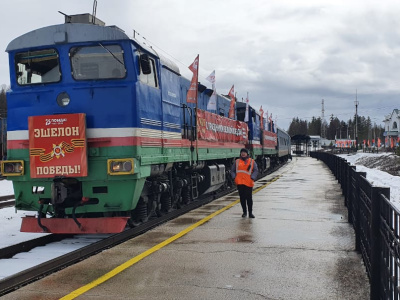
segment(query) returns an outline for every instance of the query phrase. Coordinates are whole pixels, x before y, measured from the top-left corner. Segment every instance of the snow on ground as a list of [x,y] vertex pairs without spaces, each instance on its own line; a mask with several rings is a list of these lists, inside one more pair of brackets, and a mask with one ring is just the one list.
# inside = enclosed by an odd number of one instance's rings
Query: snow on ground
[[[22,233],[18,230],[20,230],[21,222],[21,218],[27,215],[35,215],[35,212],[21,211],[15,212],[15,207],[10,207],[6,208],[0,209],[0,225],[1,229],[0,234],[0,248],[1,248],[35,238],[44,235],[40,233]],[[7,180],[0,180],[0,196],[9,195],[14,194],[13,189],[12,182]]]
[[367,172],[366,178],[373,186],[386,187],[390,187],[390,201],[400,210],[400,177],[389,174],[388,172],[400,174],[396,171],[400,166],[400,158],[392,153],[381,153],[377,154],[367,153],[359,153],[355,154],[342,154],[337,156],[343,157],[352,165],[356,165],[356,172]]
[[10,195],[14,193],[13,190],[13,188],[12,181],[4,180],[0,180],[0,196]]
[[[98,241],[108,235],[79,235],[57,242],[51,244],[44,247],[37,247],[28,252],[20,253],[9,259],[4,259],[0,260],[0,280],[4,278],[40,264],[67,253],[81,248],[87,245]],[[36,215],[36,212],[26,211],[20,211],[16,212],[14,207],[0,209],[0,226],[2,229],[0,232],[0,248],[16,244],[21,242],[39,237],[45,235],[42,233],[24,233],[20,232],[21,221],[21,217],[28,215]],[[0,180],[0,196],[9,195],[13,194],[13,187],[11,181],[4,180]]]

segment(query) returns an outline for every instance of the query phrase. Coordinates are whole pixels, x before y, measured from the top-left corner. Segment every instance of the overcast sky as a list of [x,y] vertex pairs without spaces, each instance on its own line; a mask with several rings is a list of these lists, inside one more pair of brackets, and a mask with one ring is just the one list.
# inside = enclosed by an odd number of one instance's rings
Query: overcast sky
[[[354,116],[356,91],[358,95],[358,114],[369,117],[380,126],[385,115],[400,107],[400,1],[390,0],[334,0],[330,1],[322,0],[250,0],[196,0],[97,0],[97,16],[108,25],[116,25],[133,37],[133,29],[144,37],[155,49],[176,62],[184,76],[189,78],[191,74],[188,68],[196,56],[200,55],[200,81],[210,86],[205,79],[215,68],[217,93],[227,94],[233,83],[239,99],[245,98],[248,91],[250,96],[250,104],[259,109],[260,105],[277,119],[278,126],[287,129],[293,116],[310,121],[312,116],[320,117],[322,108],[321,103],[323,98],[325,105],[325,117],[328,122],[331,114],[345,121]],[[0,40],[0,84],[9,84],[8,71],[8,57],[4,50],[11,40],[34,29],[64,22],[64,18],[58,11],[68,14],[92,13],[93,0],[7,0],[2,2],[0,17],[2,30]]]

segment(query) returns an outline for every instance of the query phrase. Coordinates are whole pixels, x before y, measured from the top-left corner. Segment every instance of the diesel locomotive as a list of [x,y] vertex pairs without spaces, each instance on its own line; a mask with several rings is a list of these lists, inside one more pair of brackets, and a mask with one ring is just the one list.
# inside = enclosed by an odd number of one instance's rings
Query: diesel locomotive
[[284,131],[265,121],[253,107],[248,108],[249,120],[244,123],[245,103],[236,103],[235,119],[227,118],[231,100],[222,95],[217,95],[217,107],[213,112],[205,109],[213,91],[199,83],[197,105],[185,101],[191,82],[182,76],[177,65],[147,46],[129,37],[117,26],[107,26],[100,20],[89,14],[65,16],[65,23],[37,29],[14,39],[8,46],[11,88],[7,95],[8,110],[7,131],[7,158],[1,165],[3,175],[13,182],[16,210],[32,211],[32,216],[23,217],[21,232],[75,233],[113,233],[123,231],[127,224],[133,226],[182,206],[204,194],[233,186],[229,171],[241,148],[247,147],[262,173],[272,166],[286,161],[290,156],[290,138]]

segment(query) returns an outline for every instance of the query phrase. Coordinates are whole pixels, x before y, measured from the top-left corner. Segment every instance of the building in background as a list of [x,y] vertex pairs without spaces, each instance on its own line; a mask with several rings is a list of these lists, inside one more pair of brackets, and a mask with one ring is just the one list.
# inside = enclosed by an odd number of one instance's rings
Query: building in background
[[309,143],[310,142],[309,146],[314,150],[318,150],[331,147],[333,146],[335,141],[333,140],[329,140],[320,136],[316,136],[312,135],[311,134]]
[[385,146],[388,147],[394,148],[394,147],[398,146],[399,142],[400,134],[399,126],[400,120],[399,110],[398,109],[394,109],[392,113],[386,116],[384,120],[383,121],[385,124],[385,130],[383,134],[385,138]]

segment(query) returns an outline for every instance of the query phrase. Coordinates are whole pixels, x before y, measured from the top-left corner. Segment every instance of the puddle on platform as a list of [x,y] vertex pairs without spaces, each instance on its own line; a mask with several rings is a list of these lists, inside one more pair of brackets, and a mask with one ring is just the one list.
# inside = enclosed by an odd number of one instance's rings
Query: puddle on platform
[[225,205],[219,204],[206,204],[208,205],[201,207],[203,208],[211,210],[215,210],[216,211],[221,209],[225,207]]
[[250,235],[240,235],[242,236],[232,237],[234,238],[230,238],[225,242],[232,243],[253,243],[253,237]]
[[182,217],[180,218],[175,219],[169,222],[173,223],[171,224],[180,225],[184,225],[193,224],[201,220],[202,219],[188,218]]
[[269,180],[260,180],[256,182],[258,183],[265,184],[271,181]]
[[250,271],[246,270],[244,271],[243,271],[239,274],[234,275],[234,277],[239,278],[248,278],[249,276],[255,274]]
[[141,244],[143,244],[147,242],[155,243],[159,243],[171,237],[171,234],[166,232],[161,232],[158,231],[154,232],[148,232],[145,234],[136,238],[135,240],[138,241],[140,241]]
[[235,196],[229,195],[231,196],[225,196],[221,198],[224,199],[230,199],[234,200],[238,198],[239,196],[240,195]]

